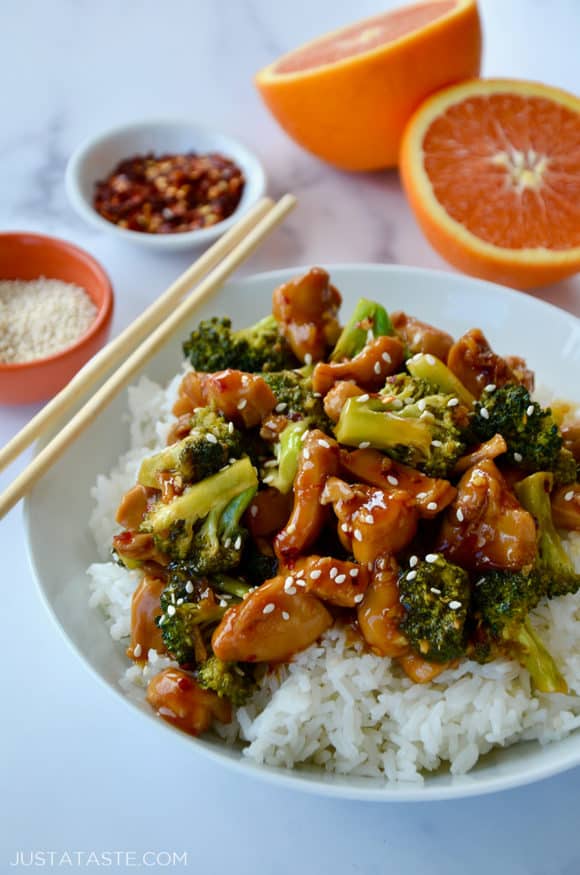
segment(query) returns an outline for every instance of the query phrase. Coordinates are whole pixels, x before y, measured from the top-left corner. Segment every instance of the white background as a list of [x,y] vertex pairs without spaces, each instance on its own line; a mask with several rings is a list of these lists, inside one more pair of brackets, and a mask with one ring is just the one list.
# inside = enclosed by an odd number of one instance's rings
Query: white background
[[[441,804],[403,805],[348,804],[279,790],[253,779],[243,779],[190,753],[184,761],[184,747],[162,748],[155,727],[107,693],[76,660],[41,605],[27,564],[19,508],[0,524],[2,604],[0,634],[6,654],[0,697],[0,873],[8,872],[17,850],[122,851],[187,851],[191,868],[203,873],[338,873],[390,873],[538,875],[576,875],[580,870],[580,838],[578,830],[579,770],[530,787],[480,799]],[[38,230],[67,237],[97,255],[111,274],[118,300],[113,330],[118,331],[187,265],[188,255],[153,255],[129,248],[87,228],[71,213],[64,194],[63,173],[68,155],[81,139],[111,124],[149,116],[185,114],[240,137],[264,159],[273,195],[292,188],[301,205],[281,231],[254,257],[247,270],[332,261],[378,261],[445,267],[419,233],[401,194],[396,172],[353,177],[325,167],[289,142],[263,109],[251,85],[252,73],[286,49],[331,28],[395,4],[377,0],[359,0],[355,7],[344,0],[58,0],[0,0],[0,227]],[[538,79],[579,92],[580,1],[572,0],[481,0],[485,32],[485,74]],[[580,281],[576,278],[540,293],[580,315]],[[34,413],[34,408],[0,408],[0,443],[6,440]],[[56,549],[67,549],[65,531]],[[1,487],[16,471],[0,476]]]

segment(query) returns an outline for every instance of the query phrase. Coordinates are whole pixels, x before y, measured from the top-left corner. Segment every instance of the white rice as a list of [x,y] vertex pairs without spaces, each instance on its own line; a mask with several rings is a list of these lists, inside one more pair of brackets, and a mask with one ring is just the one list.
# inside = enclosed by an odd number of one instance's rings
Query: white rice
[[[259,763],[290,768],[299,764],[314,765],[333,772],[366,776],[382,775],[389,781],[423,781],[423,775],[447,763],[452,774],[467,773],[487,751],[526,739],[545,743],[562,738],[580,725],[580,593],[541,604],[532,619],[566,679],[571,695],[544,695],[531,692],[528,673],[515,662],[499,660],[483,666],[467,661],[426,686],[413,684],[392,661],[360,650],[336,627],[328,631],[321,641],[298,655],[292,663],[266,676],[248,704],[238,709],[232,724],[215,727],[228,744],[244,744],[243,755]],[[180,375],[165,389],[145,378],[129,390],[129,415],[131,447],[108,476],[100,476],[92,492],[96,504],[90,523],[102,561],[89,567],[91,604],[102,609],[114,640],[124,648],[130,633],[131,596],[139,576],[107,560],[115,527],[114,515],[122,494],[134,483],[142,457],[163,446],[172,417],[170,412]],[[151,649],[145,669],[132,665],[119,681],[127,696],[143,699],[148,681],[172,662]],[[564,542],[580,571],[580,535],[568,535]]]

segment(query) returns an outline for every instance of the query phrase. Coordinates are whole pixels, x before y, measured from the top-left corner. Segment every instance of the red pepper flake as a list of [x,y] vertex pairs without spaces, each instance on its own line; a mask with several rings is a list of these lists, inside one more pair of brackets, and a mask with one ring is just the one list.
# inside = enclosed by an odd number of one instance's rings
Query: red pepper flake
[[106,179],[96,183],[93,203],[97,212],[107,220],[121,227],[134,231],[159,234],[181,233],[211,226],[222,221],[232,214],[240,202],[245,183],[242,171],[235,163],[218,153],[199,155],[195,153],[156,155],[150,153],[127,158],[120,162]]

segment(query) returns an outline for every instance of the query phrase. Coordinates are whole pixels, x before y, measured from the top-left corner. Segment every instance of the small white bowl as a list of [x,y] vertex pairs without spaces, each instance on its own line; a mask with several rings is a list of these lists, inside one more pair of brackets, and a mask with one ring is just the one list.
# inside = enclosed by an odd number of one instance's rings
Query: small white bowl
[[[209,244],[221,235],[264,194],[266,182],[264,170],[257,157],[238,141],[224,134],[210,130],[193,121],[173,119],[160,119],[132,123],[116,127],[89,139],[74,152],[68,163],[66,171],[66,187],[68,196],[77,213],[88,222],[97,228],[115,235],[120,239],[157,250],[176,251]],[[103,218],[93,207],[95,184],[108,176],[121,160],[146,153],[180,153],[192,151],[200,153],[217,152],[234,161],[242,170],[246,180],[240,204],[228,218],[210,227],[191,231],[166,234],[138,232],[122,228]]]

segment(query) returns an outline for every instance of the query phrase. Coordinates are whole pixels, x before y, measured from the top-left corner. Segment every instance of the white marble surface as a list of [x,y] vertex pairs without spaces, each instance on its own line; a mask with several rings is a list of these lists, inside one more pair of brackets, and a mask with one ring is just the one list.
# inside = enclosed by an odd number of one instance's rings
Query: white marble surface
[[[0,781],[0,872],[7,872],[17,850],[187,850],[190,866],[204,872],[271,873],[423,873],[427,875],[498,872],[507,875],[576,875],[580,870],[580,840],[577,827],[578,770],[531,787],[464,803],[374,806],[325,801],[242,779],[195,757],[184,766],[177,751],[157,750],[154,730],[134,713],[123,709],[78,665],[39,602],[26,561],[19,508],[0,524],[3,596],[2,638],[9,656],[2,683]],[[269,175],[271,194],[293,189],[301,203],[286,225],[254,257],[247,271],[304,263],[343,261],[384,261],[445,268],[419,233],[401,193],[396,172],[353,177],[330,169],[296,148],[277,128],[260,103],[250,81],[254,71],[286,49],[318,33],[395,4],[378,0],[358,0],[355,13],[347,0],[122,0],[1,0],[0,5],[0,228],[39,230],[68,238],[90,250],[109,269],[118,299],[113,330],[119,330],[166,286],[188,261],[187,255],[162,256],[134,250],[89,229],[73,214],[65,199],[63,173],[68,154],[82,138],[113,123],[155,115],[186,114],[238,136],[261,155]],[[481,0],[486,38],[485,74],[539,79],[576,91],[580,90],[580,4],[573,0]],[[545,298],[580,315],[580,277],[541,292]],[[0,408],[0,443],[17,431],[35,408]],[[15,472],[0,475],[0,487]]]

